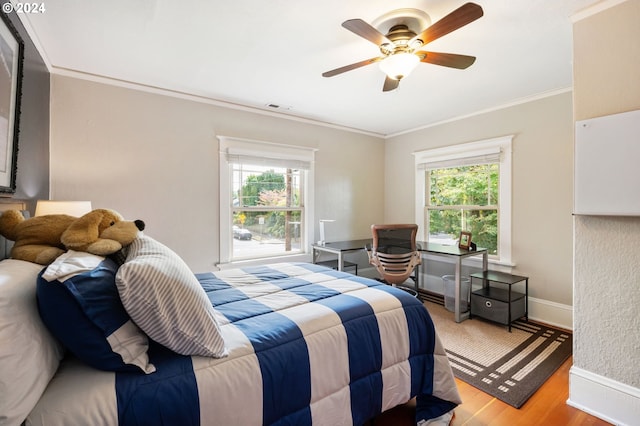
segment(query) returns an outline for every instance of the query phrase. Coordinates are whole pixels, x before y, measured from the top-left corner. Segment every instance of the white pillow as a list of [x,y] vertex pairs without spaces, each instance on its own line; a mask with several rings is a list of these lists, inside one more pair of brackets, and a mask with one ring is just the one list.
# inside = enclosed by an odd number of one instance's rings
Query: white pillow
[[122,303],[132,319],[150,338],[182,355],[198,355],[214,357],[222,357],[228,354],[215,317],[213,307],[201,285],[186,264],[178,255],[162,244],[147,236],[141,234],[129,247],[127,258],[116,274],[116,282]]
[[0,261],[0,424],[21,424],[36,404],[57,369],[64,352],[63,348],[52,336],[41,320],[37,307],[36,296],[37,276],[44,266],[20,260],[8,259]]

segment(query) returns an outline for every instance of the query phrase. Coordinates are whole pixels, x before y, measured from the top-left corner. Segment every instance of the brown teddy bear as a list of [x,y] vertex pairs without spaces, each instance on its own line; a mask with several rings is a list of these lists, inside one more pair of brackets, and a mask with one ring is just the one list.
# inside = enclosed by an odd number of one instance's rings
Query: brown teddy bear
[[108,209],[95,209],[79,218],[67,215],[61,214],[46,215],[25,219],[19,210],[6,210],[0,217],[0,235],[15,242],[11,252],[11,258],[23,260],[43,265],[49,264],[68,249],[87,252],[102,256],[106,256],[117,252],[124,246],[129,245],[144,228],[144,222],[140,220],[132,221],[125,221],[119,213]]

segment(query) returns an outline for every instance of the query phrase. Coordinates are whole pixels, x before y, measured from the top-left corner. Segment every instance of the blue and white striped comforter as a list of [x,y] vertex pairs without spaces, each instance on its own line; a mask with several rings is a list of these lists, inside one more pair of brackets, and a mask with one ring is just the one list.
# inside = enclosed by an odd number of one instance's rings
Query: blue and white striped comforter
[[27,420],[27,424],[58,425],[252,425],[269,424],[292,425],[361,425],[377,414],[417,396],[417,421],[436,417],[454,408],[460,400],[447,358],[424,306],[404,291],[370,280],[312,264],[284,263],[197,275],[216,310],[230,355],[222,359],[179,356],[157,345],[151,346],[150,357],[158,371],[150,375],[104,372],[91,369],[74,360],[65,360],[41,400]]

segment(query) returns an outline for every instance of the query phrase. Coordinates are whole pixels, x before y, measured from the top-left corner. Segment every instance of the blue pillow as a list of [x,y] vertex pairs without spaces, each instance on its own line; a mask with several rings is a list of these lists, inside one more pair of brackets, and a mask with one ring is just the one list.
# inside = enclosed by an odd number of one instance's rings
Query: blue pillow
[[[43,271],[38,275],[37,294],[38,306],[42,320],[54,336],[76,357],[95,368],[108,371],[117,371],[121,372],[142,371],[148,374],[155,371],[155,367],[148,362],[148,338],[133,322],[126,312],[120,300],[115,282],[115,277],[118,267],[115,262],[109,259],[105,259],[93,269],[70,277],[61,282],[57,280],[48,281],[43,276],[47,271]],[[60,261],[72,264],[74,260],[68,257]]]

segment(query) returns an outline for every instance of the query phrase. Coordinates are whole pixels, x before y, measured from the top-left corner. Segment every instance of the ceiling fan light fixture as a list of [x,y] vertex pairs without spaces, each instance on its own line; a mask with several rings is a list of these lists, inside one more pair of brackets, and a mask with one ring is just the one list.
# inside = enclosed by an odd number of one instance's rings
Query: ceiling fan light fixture
[[405,77],[417,66],[421,59],[416,54],[405,52],[399,52],[385,58],[379,65],[381,70],[390,78],[397,80],[399,80]]
[[[349,19],[342,23],[342,27],[378,46],[381,56],[363,60],[322,73],[322,77],[331,77],[375,63],[379,63],[380,68],[386,75],[382,90],[386,92],[392,91],[398,88],[400,80],[406,77],[421,62],[457,69],[466,69],[474,63],[476,58],[472,56],[447,53],[421,51],[422,47],[482,17],[484,13],[481,6],[469,1],[453,11],[431,26],[428,14],[412,9],[402,9],[382,16],[375,27],[359,18]],[[425,22],[425,25],[416,25],[417,22]],[[420,17],[425,18],[428,22],[418,19]]]

